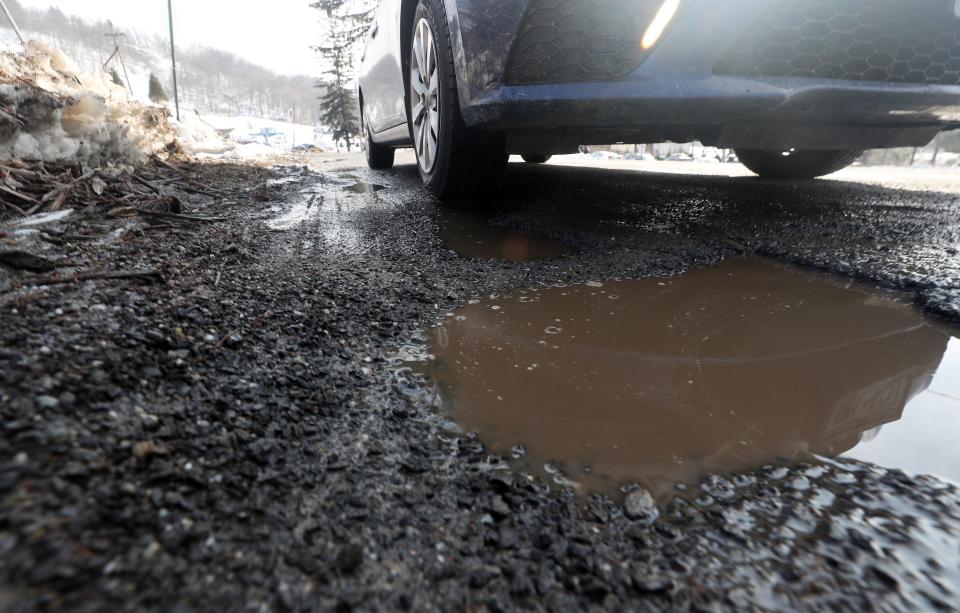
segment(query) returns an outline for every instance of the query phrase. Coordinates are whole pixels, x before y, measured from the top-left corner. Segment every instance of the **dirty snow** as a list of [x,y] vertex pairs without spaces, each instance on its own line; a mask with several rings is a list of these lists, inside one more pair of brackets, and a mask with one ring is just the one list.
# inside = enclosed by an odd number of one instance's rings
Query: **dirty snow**
[[139,161],[149,154],[158,153],[177,140],[177,134],[165,109],[146,106],[128,97],[126,91],[112,83],[106,75],[83,74],[74,62],[57,50],[37,41],[29,41],[23,54],[8,50],[0,52],[0,101],[3,111],[0,121],[0,158],[51,162],[101,164],[120,161],[124,162]]

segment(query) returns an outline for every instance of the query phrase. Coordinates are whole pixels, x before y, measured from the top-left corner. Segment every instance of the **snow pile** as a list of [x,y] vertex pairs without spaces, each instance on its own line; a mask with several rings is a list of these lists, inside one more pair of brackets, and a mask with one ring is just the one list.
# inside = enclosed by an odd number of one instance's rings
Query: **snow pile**
[[242,145],[257,143],[270,148],[273,153],[288,152],[298,147],[311,146],[328,151],[336,151],[336,144],[328,130],[318,126],[301,124],[250,116],[229,116],[211,115],[206,118],[212,126],[223,133],[228,133],[231,140]]
[[0,159],[11,159],[99,165],[109,162],[138,162],[148,155],[177,147],[177,131],[169,120],[167,109],[146,106],[128,97],[127,92],[104,75],[83,74],[71,60],[58,51],[36,41],[27,43],[25,54],[0,50]]
[[212,125],[200,117],[198,112],[185,110],[181,115],[181,121],[176,124],[177,132],[184,149],[190,153],[205,156],[217,156],[225,154],[235,149],[235,144],[229,142],[222,137],[220,132]]

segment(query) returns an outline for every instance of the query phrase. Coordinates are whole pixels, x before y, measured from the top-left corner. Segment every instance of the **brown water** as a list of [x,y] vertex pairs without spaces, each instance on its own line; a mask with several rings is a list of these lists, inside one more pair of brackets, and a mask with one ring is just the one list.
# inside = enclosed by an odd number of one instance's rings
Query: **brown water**
[[353,184],[345,188],[346,190],[360,194],[370,194],[384,190],[384,186],[361,181]]
[[[545,470],[562,482],[572,481],[590,490],[611,490],[623,482],[638,481],[662,495],[678,481],[692,481],[703,474],[757,468],[767,463],[845,454],[917,472],[931,472],[960,481],[960,399],[960,348],[949,332],[925,319],[908,304],[852,284],[751,259],[737,259],[675,277],[537,290],[467,305],[433,331],[431,373],[453,418],[499,453],[514,451],[528,469]],[[902,420],[911,399],[919,408]]]
[[494,225],[481,216],[467,212],[442,208],[437,210],[441,238],[445,244],[462,256],[471,258],[496,259],[516,262],[537,259],[544,259],[562,256],[570,250],[562,243],[535,234]]

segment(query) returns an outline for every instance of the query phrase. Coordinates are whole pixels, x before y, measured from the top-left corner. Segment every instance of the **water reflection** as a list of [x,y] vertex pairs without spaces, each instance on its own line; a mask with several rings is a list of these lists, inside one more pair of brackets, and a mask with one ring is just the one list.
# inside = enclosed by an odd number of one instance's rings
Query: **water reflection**
[[478,214],[446,208],[439,208],[437,212],[441,238],[447,246],[462,256],[471,258],[494,259],[517,262],[527,260],[552,258],[564,255],[570,250],[562,243],[534,234],[491,224],[486,218]]
[[371,194],[385,189],[384,186],[361,181],[353,184],[345,188],[348,191],[360,194]]
[[859,445],[846,454],[857,459],[894,467],[913,473],[926,473],[940,475],[960,483],[960,451],[956,448],[960,437],[960,340],[953,338],[949,343],[943,359],[929,387],[910,401],[903,412],[901,419],[897,423],[877,428],[863,437]]
[[[590,489],[610,489],[624,481],[638,480],[660,492],[679,480],[691,480],[704,473],[755,468],[767,462],[848,453],[887,464],[899,464],[897,453],[882,451],[882,443],[897,451],[903,445],[878,427],[900,420],[906,405],[930,386],[938,369],[956,371],[956,340],[944,360],[950,334],[923,319],[911,306],[860,287],[755,260],[739,259],[677,277],[548,289],[468,305],[434,331],[431,341],[436,360],[430,368],[453,418],[505,456],[514,445],[525,444],[528,469],[555,461],[569,477]],[[956,401],[930,392],[922,400],[939,407],[941,423],[960,424]],[[910,468],[934,467],[947,477],[960,478],[949,447],[936,452],[951,459],[915,462]],[[939,426],[907,420],[914,457],[920,457],[925,431]]]

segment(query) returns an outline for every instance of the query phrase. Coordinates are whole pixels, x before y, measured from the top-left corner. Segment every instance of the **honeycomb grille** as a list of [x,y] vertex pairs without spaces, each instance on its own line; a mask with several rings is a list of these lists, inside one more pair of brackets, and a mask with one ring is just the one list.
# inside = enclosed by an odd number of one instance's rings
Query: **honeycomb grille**
[[895,83],[960,85],[960,20],[955,13],[955,0],[785,0],[750,27],[736,44],[714,68],[714,74],[756,77],[800,77]]
[[513,48],[506,75],[506,82],[516,84],[551,83],[614,79],[625,75],[638,67],[648,54],[640,48],[641,37],[661,3],[657,0],[531,0]]

